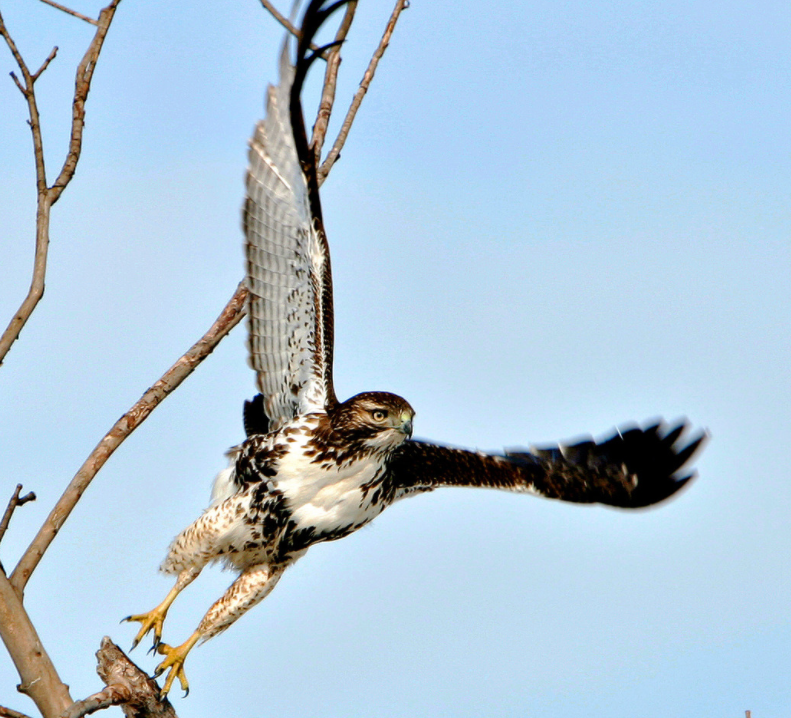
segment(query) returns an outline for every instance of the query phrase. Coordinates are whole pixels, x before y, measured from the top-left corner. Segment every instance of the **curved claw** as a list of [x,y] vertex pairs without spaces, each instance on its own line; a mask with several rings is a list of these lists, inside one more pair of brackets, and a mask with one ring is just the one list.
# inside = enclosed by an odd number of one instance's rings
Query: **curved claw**
[[131,615],[121,620],[121,622],[132,622],[136,621],[142,624],[140,629],[132,642],[131,650],[133,650],[138,646],[140,642],[149,632],[153,631],[153,649],[155,649],[161,644],[161,640],[163,625],[167,612],[167,608],[160,606],[147,613]]
[[161,676],[166,670],[170,670],[160,691],[160,695],[164,697],[170,690],[175,679],[178,679],[185,698],[189,693],[189,683],[186,677],[184,666],[185,659],[190,650],[200,638],[200,634],[196,631],[185,643],[175,648],[164,643],[160,643],[157,647],[157,652],[166,658],[158,665],[154,672],[154,677]]

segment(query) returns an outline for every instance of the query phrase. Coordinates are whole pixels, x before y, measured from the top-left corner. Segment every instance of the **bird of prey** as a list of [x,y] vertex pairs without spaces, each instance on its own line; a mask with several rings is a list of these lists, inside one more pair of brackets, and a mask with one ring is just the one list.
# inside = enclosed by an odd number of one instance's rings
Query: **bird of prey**
[[[685,468],[706,437],[701,431],[684,441],[685,420],[670,428],[660,422],[621,430],[606,439],[492,455],[442,446],[412,439],[414,409],[405,399],[387,392],[365,392],[339,402],[333,387],[333,306],[329,249],[322,219],[315,154],[307,139],[301,103],[301,88],[316,53],[309,48],[320,25],[342,2],[326,6],[324,0],[311,0],[304,16],[294,65],[284,45],[278,86],[268,88],[266,118],[258,124],[250,144],[246,200],[243,212],[247,265],[249,353],[260,393],[244,406],[246,441],[230,450],[230,465],[215,481],[211,505],[197,520],[174,539],[161,570],[178,578],[163,602],[149,613],[127,617],[142,624],[133,645],[153,631],[154,647],[165,657],[155,675],[169,671],[161,693],[167,693],[177,677],[185,691],[189,690],[183,661],[195,644],[215,636],[268,595],[285,571],[315,543],[339,539],[364,526],[397,500],[444,486],[486,487],[580,503],[599,503],[631,510],[664,501],[687,483],[694,473]],[[176,597],[209,563],[220,561],[239,574],[222,597],[211,606],[192,635],[175,648],[161,642],[163,620]]]

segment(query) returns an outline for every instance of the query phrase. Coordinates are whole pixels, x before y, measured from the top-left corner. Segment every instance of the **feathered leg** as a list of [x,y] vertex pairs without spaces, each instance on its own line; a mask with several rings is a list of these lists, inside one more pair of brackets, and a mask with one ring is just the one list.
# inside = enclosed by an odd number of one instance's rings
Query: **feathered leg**
[[183,667],[187,654],[199,641],[206,640],[222,632],[250,608],[258,603],[270,593],[285,570],[286,565],[257,564],[244,570],[219,600],[212,605],[193,634],[181,646],[173,647],[161,642],[157,648],[158,652],[166,657],[153,674],[157,676],[169,670],[167,677],[161,691],[163,696],[169,692],[174,680],[178,679],[185,694],[189,692],[189,685]]
[[142,624],[141,628],[133,641],[131,649],[133,650],[148,633],[153,630],[154,639],[153,648],[155,649],[160,645],[164,620],[170,607],[180,592],[200,574],[202,567],[191,567],[185,569],[180,573],[174,586],[159,605],[147,613],[131,615],[123,619],[123,623],[136,621]]
[[233,525],[240,508],[249,505],[249,496],[243,493],[235,495],[216,505],[209,508],[194,522],[175,538],[161,567],[162,572],[179,575],[175,584],[160,605],[146,613],[128,616],[124,621],[138,621],[143,625],[132,643],[133,650],[152,629],[154,634],[153,648],[157,648],[161,641],[163,623],[170,607],[180,592],[198,576],[205,565],[221,555],[225,547],[228,532]]

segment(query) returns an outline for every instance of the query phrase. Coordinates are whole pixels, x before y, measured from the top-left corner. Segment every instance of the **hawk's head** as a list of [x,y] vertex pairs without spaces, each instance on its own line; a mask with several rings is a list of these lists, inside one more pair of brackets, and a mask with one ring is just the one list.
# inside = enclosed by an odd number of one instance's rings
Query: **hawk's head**
[[350,441],[356,441],[370,448],[385,450],[393,449],[412,435],[412,422],[415,412],[406,400],[396,395],[385,392],[366,392],[354,396],[336,407],[331,416],[333,429]]

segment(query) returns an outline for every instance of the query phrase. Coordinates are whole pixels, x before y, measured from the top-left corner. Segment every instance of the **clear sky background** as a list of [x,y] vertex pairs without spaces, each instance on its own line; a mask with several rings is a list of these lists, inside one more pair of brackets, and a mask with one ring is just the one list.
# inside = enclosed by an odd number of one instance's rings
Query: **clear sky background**
[[[314,547],[284,578],[271,596],[222,635],[191,653],[186,665],[193,691],[185,701],[173,693],[179,716],[540,716],[544,718],[617,718],[787,716],[791,705],[790,477],[789,473],[791,253],[791,6],[783,2],[431,2],[414,0],[398,27],[338,165],[322,190],[336,284],[336,387],[340,397],[375,388],[400,393],[417,409],[417,436],[488,450],[607,432],[622,422],[685,416],[712,433],[694,484],[676,500],[655,510],[629,513],[485,491],[447,490],[403,502],[343,541]],[[0,371],[0,502],[21,482],[40,498],[17,513],[0,551],[5,567],[12,566],[68,481],[113,422],[209,327],[243,275],[240,218],[247,140],[262,111],[265,84],[274,80],[282,31],[255,1],[185,3],[123,0],[107,40],[89,99],[84,154],[73,182],[54,209],[47,294]],[[241,403],[255,392],[241,325],[115,454],[91,486],[28,585],[26,603],[45,645],[76,699],[100,690],[93,654],[106,633],[127,649],[137,628],[117,621],[158,604],[172,581],[156,572],[171,538],[201,513],[226,448],[242,440]],[[14,68],[9,52],[0,47],[0,313],[5,326],[27,291],[33,255],[34,179],[25,105],[6,73]],[[38,83],[50,181],[64,161],[74,72],[92,28],[39,3],[7,0],[2,13],[32,67],[57,43],[61,53]],[[347,104],[390,12],[390,2],[363,0],[344,55],[338,105]],[[165,641],[181,643],[233,577],[214,567],[180,597],[165,627]],[[0,655],[0,703],[33,713],[7,655]],[[131,656],[150,672],[158,662],[141,647]],[[76,8],[95,16],[98,6],[80,1]]]

